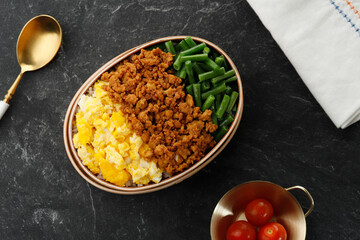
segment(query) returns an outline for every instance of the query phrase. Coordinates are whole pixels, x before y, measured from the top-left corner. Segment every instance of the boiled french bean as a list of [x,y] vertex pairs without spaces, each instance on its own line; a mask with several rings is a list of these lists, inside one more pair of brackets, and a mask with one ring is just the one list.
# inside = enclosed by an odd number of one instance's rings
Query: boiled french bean
[[225,94],[222,100],[219,108],[217,109],[216,114],[216,115],[218,119],[222,118],[222,117],[227,109],[228,105],[229,105],[230,97],[226,94]]

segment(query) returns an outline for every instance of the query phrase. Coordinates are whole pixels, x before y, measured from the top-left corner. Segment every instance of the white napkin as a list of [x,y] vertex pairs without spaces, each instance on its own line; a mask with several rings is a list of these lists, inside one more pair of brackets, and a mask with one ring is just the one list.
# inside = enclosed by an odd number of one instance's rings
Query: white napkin
[[360,0],[247,0],[295,68],[311,92],[334,123],[339,128],[344,128],[360,120]]

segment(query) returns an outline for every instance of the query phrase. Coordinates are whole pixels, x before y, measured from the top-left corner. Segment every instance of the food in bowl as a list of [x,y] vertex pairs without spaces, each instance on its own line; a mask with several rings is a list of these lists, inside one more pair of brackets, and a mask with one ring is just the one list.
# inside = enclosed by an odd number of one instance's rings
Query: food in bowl
[[[231,106],[230,100],[226,100],[219,111],[219,118],[223,120],[220,131],[216,131],[218,127],[214,120],[214,114],[209,108],[214,107],[214,100],[210,103],[206,101],[209,96],[215,98],[211,93],[205,96],[204,107],[195,106],[193,98],[190,94],[185,94],[183,80],[172,73],[177,74],[181,71],[172,70],[173,54],[157,48],[150,50],[141,50],[140,54],[134,56],[121,62],[118,66],[103,74],[88,93],[82,96],[79,101],[79,111],[75,116],[76,127],[73,142],[84,165],[100,178],[120,186],[133,186],[145,185],[151,182],[158,183],[162,179],[182,172],[201,159],[216,143],[213,134],[217,137],[222,137],[224,128],[231,123],[231,114],[237,98]],[[191,76],[188,59],[183,66],[187,63],[189,76]],[[176,60],[181,59],[183,51],[177,55]],[[225,95],[227,88],[217,92]],[[225,118],[224,113],[230,108]],[[215,63],[211,59],[210,64]],[[190,57],[195,55],[185,55]]]
[[[227,231],[227,240],[257,239],[258,240],[287,240],[287,233],[283,225],[279,223],[275,222],[269,222],[273,216],[274,212],[273,207],[270,202],[265,199],[254,199],[249,203],[247,205],[245,209],[245,216],[247,221],[242,220],[234,222],[235,223],[231,224]],[[259,227],[258,232],[256,232],[255,227]]]
[[248,222],[243,220],[239,220],[230,225],[230,226],[227,232],[226,239],[227,240],[256,240],[256,231],[254,227],[249,223]]
[[252,225],[257,226],[261,226],[269,222],[270,220],[273,216],[273,208],[270,202],[265,199],[255,199],[248,204],[245,209],[245,214],[246,218]]
[[258,233],[258,240],[287,240],[287,233],[284,227],[284,226],[279,223],[275,222],[271,222],[261,227]]

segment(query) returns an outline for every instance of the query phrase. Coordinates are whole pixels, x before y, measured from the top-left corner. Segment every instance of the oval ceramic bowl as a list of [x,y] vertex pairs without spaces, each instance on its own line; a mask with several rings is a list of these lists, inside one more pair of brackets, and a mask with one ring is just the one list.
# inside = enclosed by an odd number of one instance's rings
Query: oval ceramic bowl
[[180,41],[187,36],[173,36],[158,39],[151,41],[131,49],[119,55],[104,65],[93,74],[87,80],[79,89],[73,98],[69,106],[65,117],[63,130],[64,138],[64,142],[67,154],[74,167],[83,178],[91,184],[103,190],[120,194],[138,194],[150,192],[162,189],[178,183],[191,176],[207,165],[211,161],[223,150],[230,141],[237,129],[241,118],[244,104],[242,86],[240,75],[234,63],[226,53],[216,45],[204,39],[196,37],[191,37],[198,42],[204,42],[210,47],[217,51],[225,57],[232,69],[234,69],[237,80],[238,90],[239,94],[238,107],[234,120],[228,131],[212,150],[210,150],[203,158],[188,169],[181,173],[163,180],[159,183],[155,183],[144,186],[132,187],[121,187],[100,179],[96,176],[85,166],[82,163],[73,144],[73,131],[74,119],[79,99],[81,95],[87,92],[87,91],[102,74],[129,57],[143,49],[159,43],[171,40],[174,41]]
[[[271,182],[261,181],[252,181],[237,186],[232,189],[223,196],[215,208],[212,216],[210,230],[212,240],[222,240],[226,238],[226,233],[229,226],[234,222],[240,220],[246,220],[244,211],[248,203],[255,199],[262,198],[268,200],[272,205],[274,209],[274,215],[270,222],[276,221],[282,224],[285,228],[287,232],[287,239],[296,240],[304,240],[306,235],[306,224],[305,219],[311,212],[314,206],[314,202],[312,197],[308,191],[304,187],[296,186],[288,188],[284,188]],[[309,210],[304,214],[303,210],[298,202],[295,198],[289,191],[294,189],[298,189],[303,191],[309,199],[311,204]]]

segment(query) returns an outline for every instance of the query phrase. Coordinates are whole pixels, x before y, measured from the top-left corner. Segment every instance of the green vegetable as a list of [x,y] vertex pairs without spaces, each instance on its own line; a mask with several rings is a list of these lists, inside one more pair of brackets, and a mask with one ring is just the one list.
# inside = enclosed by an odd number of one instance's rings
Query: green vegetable
[[230,70],[226,72],[222,75],[215,77],[212,79],[211,80],[212,83],[215,84],[219,82],[224,79],[231,77],[235,75],[235,71],[234,70]]
[[234,118],[230,115],[229,115],[224,119],[226,120],[224,120],[220,123],[219,127],[226,126],[233,122]]
[[216,96],[215,94],[216,101],[215,99],[215,104],[217,110],[220,106],[222,98],[221,94],[217,94]]
[[174,55],[176,54],[176,52],[173,45],[172,41],[167,41],[166,43],[165,41],[165,46],[168,52],[169,52]]
[[233,76],[223,81],[219,82],[215,84],[212,85],[215,87],[222,84],[227,83],[234,82],[238,79],[237,78],[236,76]]
[[212,122],[217,125],[218,125],[218,120],[215,114],[216,110],[215,109],[215,105],[213,104],[210,108],[211,112],[212,110],[212,116],[211,114],[212,120]]
[[232,110],[234,112],[238,111],[237,110],[237,104],[235,104]]
[[221,93],[225,91],[226,91],[226,86],[227,85],[223,84],[219,86],[211,89],[208,91],[202,94],[201,97],[202,99],[206,99],[209,95],[213,95],[216,96],[216,95]]
[[187,44],[190,48],[195,46],[196,44],[194,40],[189,36],[184,39]]
[[219,142],[224,135],[225,135],[228,130],[228,127],[226,126],[221,126],[216,133],[214,138],[216,142]]
[[207,81],[205,81],[201,83],[201,91],[204,92],[211,88],[210,83]]
[[213,51],[212,54],[214,59],[217,59],[215,58],[219,57],[219,53],[217,51]]
[[181,56],[180,60],[181,62],[185,62],[188,61],[188,60],[193,62],[198,61],[204,61],[209,60],[209,59],[207,54],[194,54],[196,55]]
[[202,74],[200,73],[204,73],[204,70],[199,66],[200,65],[196,62],[193,63],[193,68],[197,75]]
[[188,49],[181,52],[183,56],[186,56],[201,52],[206,46],[206,44],[204,43],[200,43],[202,44],[196,45]]
[[179,75],[178,73],[178,77],[182,78],[180,79],[185,79],[186,77],[187,71],[186,73],[185,63],[181,68],[179,72],[178,70]]
[[188,85],[186,88],[187,93],[190,94],[194,99],[194,96],[193,85]]
[[225,58],[224,59],[223,65],[226,70],[229,70],[229,67],[227,62]]
[[178,71],[181,69],[182,61],[181,63],[182,54],[180,53],[173,64],[174,69]]
[[212,68],[211,68],[206,64],[202,62],[200,62],[198,63],[201,68],[205,71],[212,71]]
[[203,50],[203,53],[209,54],[211,51],[209,47],[205,47]]
[[220,66],[222,66],[225,59],[224,59],[223,55],[219,57],[216,57],[215,59],[215,63]]
[[196,83],[195,82],[195,79],[192,67],[192,65],[191,60],[190,62],[189,60],[185,62],[185,67],[187,75],[189,79],[189,83],[192,84]]
[[211,107],[212,104],[213,106],[213,104],[215,100],[215,99],[214,95],[209,95],[202,106],[202,110],[203,112],[207,109]]
[[199,74],[199,78],[200,82],[210,79],[223,74],[225,73],[225,69],[223,68],[219,68],[221,69],[211,71],[209,72],[204,72],[206,73]]
[[188,44],[187,44],[185,40],[182,40],[179,44],[182,50],[186,50],[190,48]]
[[226,93],[223,98],[219,108],[218,109],[217,108],[216,115],[218,119],[222,118],[222,117],[224,114],[228,106],[230,101],[230,98]]
[[238,98],[239,94],[238,92],[234,91],[233,91],[230,97],[230,101],[227,109],[226,110],[227,113],[229,113],[233,110],[232,109],[234,106]]
[[231,94],[232,90],[232,88],[231,87],[227,85],[226,88],[225,93],[229,95]]
[[219,70],[220,68],[220,66],[218,65],[212,60],[208,58],[207,60],[204,60],[204,63],[209,66],[212,70]]
[[176,52],[178,52],[182,50],[181,46],[178,44],[175,45],[174,43],[174,48]]
[[201,108],[201,85],[199,84],[193,84],[193,89],[194,93],[195,103],[196,106]]

